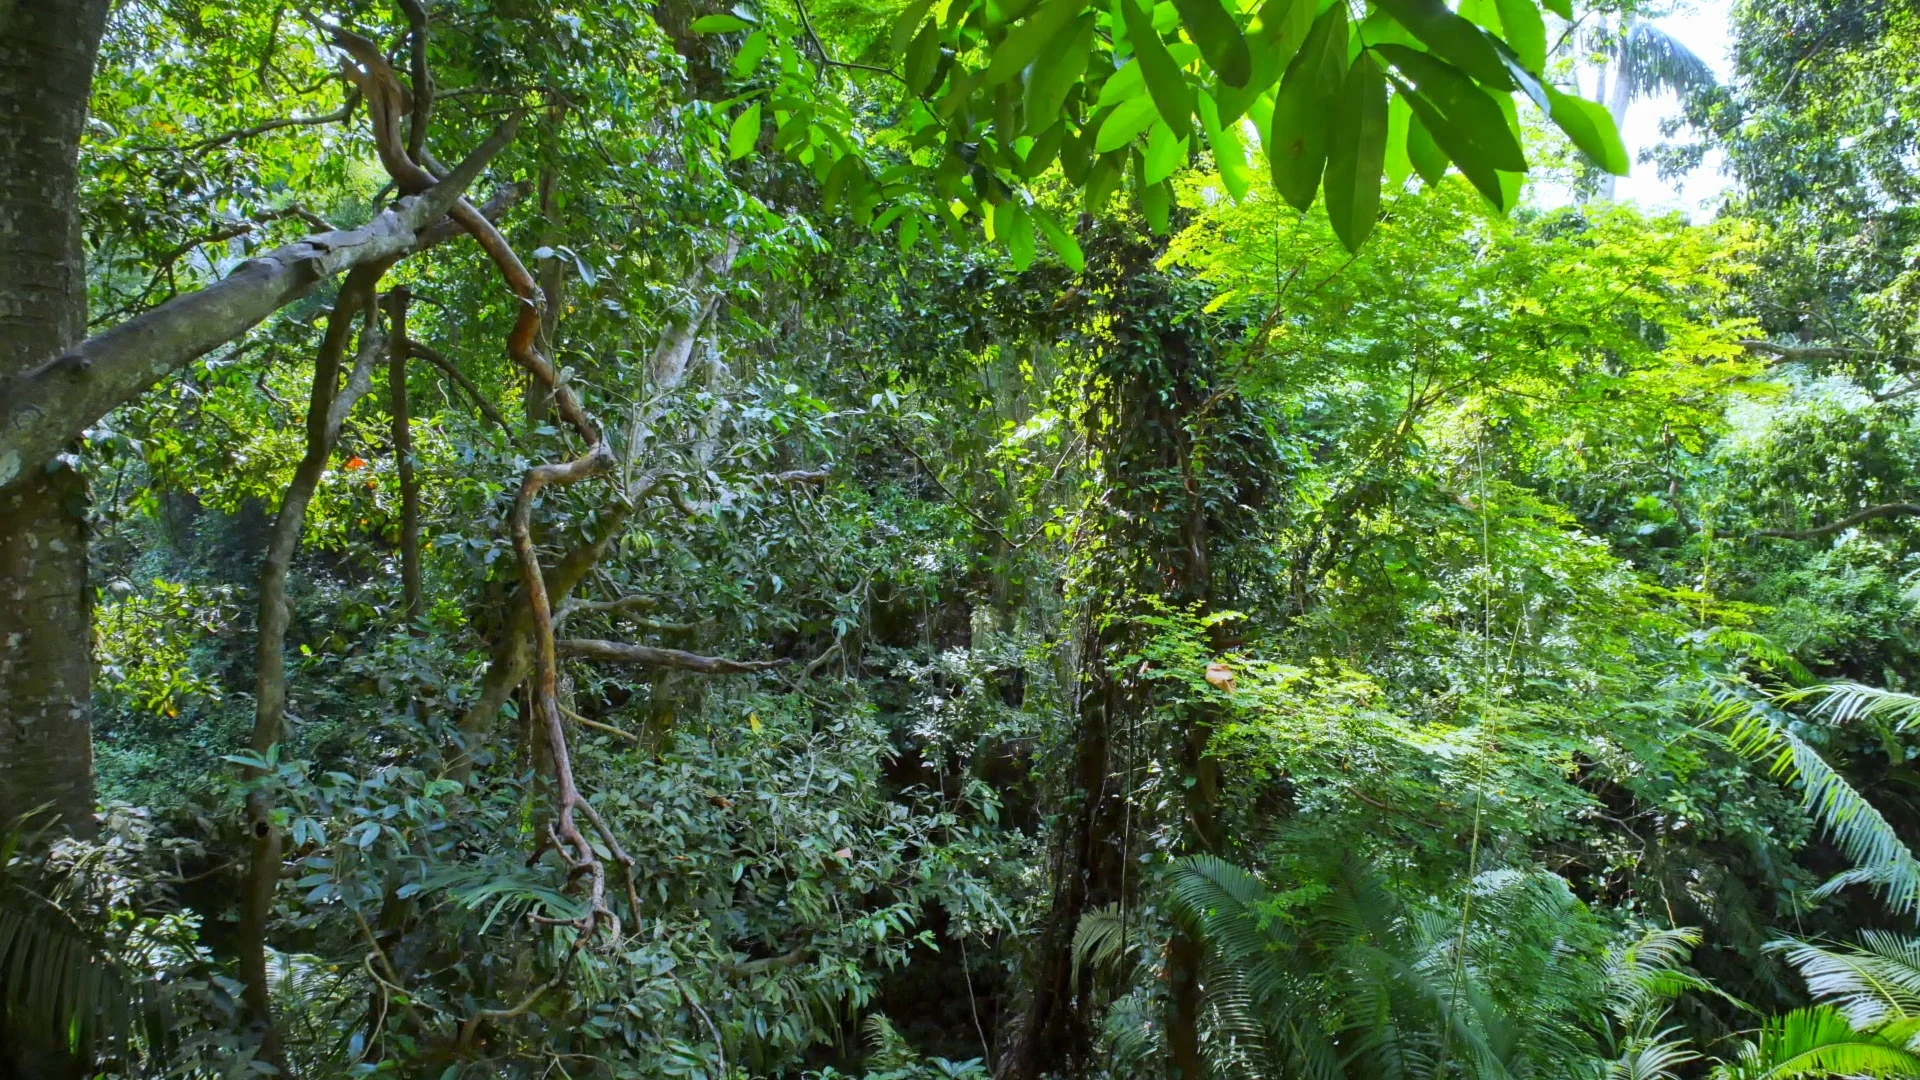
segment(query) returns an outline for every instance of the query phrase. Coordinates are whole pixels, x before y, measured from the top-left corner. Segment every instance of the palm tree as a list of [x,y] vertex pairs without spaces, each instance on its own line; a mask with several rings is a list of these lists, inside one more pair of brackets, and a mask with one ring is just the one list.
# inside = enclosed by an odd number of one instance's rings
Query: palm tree
[[[1598,70],[1595,97],[1605,103],[1618,129],[1624,134],[1627,111],[1634,101],[1666,92],[1687,96],[1719,85],[1710,66],[1678,40],[1651,22],[1642,21],[1630,12],[1623,15],[1617,31],[1610,31],[1604,26],[1590,38],[1593,49],[1606,57],[1606,63]],[[1606,200],[1614,199],[1616,176],[1604,174],[1597,197]]]

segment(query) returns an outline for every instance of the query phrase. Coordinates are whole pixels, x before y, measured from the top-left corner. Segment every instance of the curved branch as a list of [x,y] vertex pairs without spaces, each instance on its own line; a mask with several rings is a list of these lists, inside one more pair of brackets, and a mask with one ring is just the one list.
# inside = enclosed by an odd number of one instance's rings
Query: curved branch
[[360,228],[313,235],[248,261],[218,284],[178,297],[95,336],[0,385],[0,489],[52,459],[69,441],[109,411],[144,392],[162,378],[214,348],[238,336],[335,275],[358,266],[405,257],[422,248],[420,233],[448,211],[491,159],[513,139],[520,125],[517,117],[502,126],[439,183],[401,201]]
[[471,380],[444,354],[410,337],[405,343],[405,350],[409,356],[425,360],[439,370],[458,385],[471,397],[477,408],[485,418],[511,433],[512,429],[504,417]]
[[1885,504],[1866,509],[1836,521],[1803,530],[1777,529],[1763,529],[1756,532],[1756,536],[1796,539],[1808,539],[1841,531],[1866,521],[1884,517],[1912,515],[1920,515],[1920,504],[1902,502]]
[[556,653],[561,656],[605,662],[628,663],[647,667],[683,670],[712,675],[746,674],[767,670],[785,665],[787,660],[759,661],[743,661],[707,656],[679,650],[595,639],[564,639],[554,643]]

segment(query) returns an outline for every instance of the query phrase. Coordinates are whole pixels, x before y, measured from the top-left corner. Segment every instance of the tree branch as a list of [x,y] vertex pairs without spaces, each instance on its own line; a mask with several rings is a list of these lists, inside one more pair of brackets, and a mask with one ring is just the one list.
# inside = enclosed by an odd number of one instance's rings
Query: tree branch
[[399,203],[360,228],[311,236],[248,261],[222,282],[180,297],[92,337],[0,387],[0,489],[53,459],[71,439],[112,409],[141,394],[171,372],[247,330],[332,277],[356,266],[401,258],[421,248],[420,232],[451,209],[485,166],[518,133],[517,117],[498,129],[441,182]]
[[1844,518],[1827,524],[1802,530],[1780,529],[1759,529],[1754,535],[1764,537],[1776,537],[1790,539],[1808,539],[1841,531],[1868,520],[1885,517],[1911,515],[1920,515],[1920,504],[1902,502],[1885,504],[1866,509]]
[[627,663],[648,667],[691,671],[703,674],[720,675],[753,673],[783,666],[787,660],[759,661],[742,661],[701,655],[685,651],[594,639],[564,639],[553,643],[558,656],[606,662]]

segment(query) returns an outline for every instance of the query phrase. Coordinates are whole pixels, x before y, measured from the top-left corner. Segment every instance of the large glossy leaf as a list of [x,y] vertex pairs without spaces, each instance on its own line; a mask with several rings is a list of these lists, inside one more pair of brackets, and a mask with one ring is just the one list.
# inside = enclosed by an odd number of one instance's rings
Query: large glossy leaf
[[933,6],[934,0],[912,0],[901,13],[894,23],[890,38],[890,47],[893,55],[900,55],[914,36],[916,31]]
[[1547,92],[1551,105],[1550,115],[1554,122],[1582,151],[1603,168],[1616,175],[1627,176],[1630,166],[1628,155],[1611,115],[1605,108],[1597,104],[1548,87]]
[[1042,50],[1073,23],[1083,9],[1083,0],[1046,0],[1027,18],[1013,27],[1002,42],[992,50],[992,57],[981,85],[982,89],[995,87],[1017,75],[1041,56]]
[[1347,74],[1336,104],[1332,142],[1325,171],[1326,208],[1335,233],[1349,251],[1356,250],[1372,232],[1379,213],[1381,176],[1384,163],[1387,134],[1387,90],[1385,77],[1370,55],[1362,53]]
[[1251,175],[1236,123],[1220,123],[1217,106],[1211,96],[1203,90],[1197,97],[1198,110],[1209,145],[1213,152],[1216,168],[1231,198],[1237,203],[1244,200],[1251,185]]
[[1378,6],[1390,14],[1436,55],[1488,85],[1502,89],[1511,88],[1510,79],[1491,38],[1470,21],[1448,8],[1443,0],[1377,0]]
[[1065,29],[1045,48],[1030,68],[1025,95],[1026,132],[1031,134],[1043,131],[1055,124],[1068,94],[1081,77],[1091,54],[1095,20],[1092,13],[1086,13]]
[[1117,106],[1101,125],[1094,146],[1095,153],[1106,153],[1126,145],[1136,136],[1150,127],[1159,116],[1155,103],[1151,97],[1145,95],[1124,102]]
[[1274,103],[1271,135],[1266,142],[1274,186],[1291,205],[1303,211],[1312,205],[1324,169],[1332,121],[1333,107],[1345,74],[1348,48],[1346,6],[1337,2],[1318,17],[1282,81]]
[[752,152],[760,134],[761,128],[762,104],[756,100],[738,115],[732,124],[729,134],[729,158],[738,160]]
[[1266,0],[1248,27],[1245,35],[1251,59],[1251,74],[1244,86],[1236,87],[1222,83],[1215,87],[1215,97],[1221,123],[1230,124],[1246,112],[1251,102],[1278,80],[1303,42],[1313,23],[1317,9],[1315,0]]
[[1396,94],[1394,101],[1409,103],[1409,114],[1407,140],[1407,151],[1409,162],[1417,175],[1428,185],[1438,184],[1444,177],[1449,163],[1445,154],[1434,141],[1430,132],[1418,114],[1411,110],[1410,98],[1403,94]]
[[1036,205],[1030,211],[1032,218],[1065,264],[1076,273],[1085,271],[1085,259],[1082,249],[1076,238],[1059,223],[1050,212]]
[[918,93],[930,90],[938,71],[940,56],[940,33],[936,24],[930,19],[909,46],[905,58],[905,78],[908,86]]
[[[1444,149],[1448,141],[1439,129],[1444,125],[1454,131],[1456,140],[1489,170],[1525,171],[1527,165],[1517,136],[1496,99],[1459,69],[1430,55],[1399,45],[1384,45],[1375,50],[1409,80],[1446,120],[1446,125],[1435,124],[1431,118],[1422,116]],[[1465,171],[1465,164],[1449,149],[1449,154]]]
[[1527,70],[1537,74],[1544,69],[1547,53],[1547,35],[1545,23],[1534,0],[1495,0],[1501,23],[1502,36]]
[[[1454,163],[1468,179],[1498,210],[1507,210],[1506,193],[1500,178],[1500,170],[1489,164],[1485,156],[1477,150],[1471,137],[1453,122],[1432,102],[1420,93],[1402,84],[1397,87],[1407,99],[1415,116],[1439,152]],[[1422,168],[1422,177],[1437,184],[1439,177]],[[1415,157],[1416,168],[1423,163]]]
[[1392,96],[1388,108],[1388,119],[1384,166],[1387,188],[1398,191],[1412,173],[1412,166],[1408,148],[1408,140],[1411,117],[1410,105],[1398,94]]
[[1155,184],[1172,175],[1186,159],[1187,140],[1176,135],[1163,123],[1156,123],[1150,128],[1144,159],[1144,183]]
[[1184,136],[1190,131],[1190,120],[1194,107],[1192,93],[1184,74],[1169,53],[1149,18],[1135,0],[1118,0],[1136,58],[1150,95],[1162,117],[1176,134]]
[[1173,0],[1187,31],[1223,84],[1235,87],[1244,87],[1251,77],[1251,60],[1248,43],[1234,20],[1217,0]]

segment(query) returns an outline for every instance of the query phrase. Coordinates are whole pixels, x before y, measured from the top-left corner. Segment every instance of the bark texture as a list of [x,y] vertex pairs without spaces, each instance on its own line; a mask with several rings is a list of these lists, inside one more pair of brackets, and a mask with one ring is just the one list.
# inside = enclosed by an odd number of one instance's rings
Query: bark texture
[[[0,493],[0,828],[26,811],[49,803],[60,825],[79,835],[94,832],[91,739],[91,639],[85,480],[68,458],[41,462]],[[0,3],[0,412],[4,411],[13,381],[47,356],[63,352],[83,337],[86,320],[84,264],[79,232],[77,159],[94,65],[108,0],[19,0]],[[0,1017],[0,1079],[84,1077],[90,1071],[57,1040]],[[0,438],[5,438],[9,418],[0,414]]]
[[[0,492],[0,823],[46,802],[74,832],[92,833],[91,666],[85,479],[60,453],[69,449],[77,428],[63,433],[31,468],[13,467],[19,482]],[[83,337],[86,318],[84,266],[79,234],[77,161],[93,67],[106,16],[107,0],[28,0],[0,5],[0,403],[10,402],[14,382],[47,357],[63,353]],[[13,410],[0,417],[0,441],[12,438]]]

